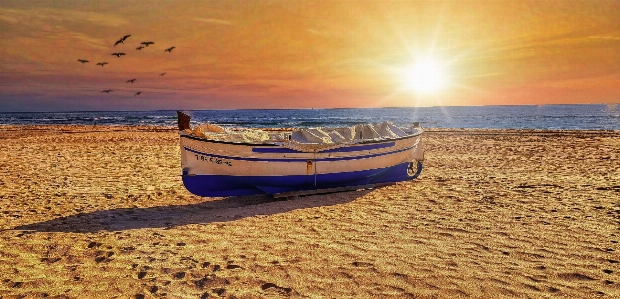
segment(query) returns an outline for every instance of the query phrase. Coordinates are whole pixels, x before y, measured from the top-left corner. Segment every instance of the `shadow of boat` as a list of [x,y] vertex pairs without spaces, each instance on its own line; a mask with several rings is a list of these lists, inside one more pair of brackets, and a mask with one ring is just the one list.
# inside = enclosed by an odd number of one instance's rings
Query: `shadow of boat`
[[262,195],[231,197],[203,202],[196,204],[162,206],[143,208],[122,208],[82,213],[57,218],[46,221],[23,225],[11,229],[18,230],[44,232],[61,232],[90,233],[102,231],[119,231],[149,228],[162,228],[166,229],[193,224],[206,224],[218,222],[228,222],[250,217],[275,215],[301,209],[329,206],[348,203],[366,194],[372,190],[364,190],[353,192],[347,192],[292,198],[285,200],[273,198],[267,195]]

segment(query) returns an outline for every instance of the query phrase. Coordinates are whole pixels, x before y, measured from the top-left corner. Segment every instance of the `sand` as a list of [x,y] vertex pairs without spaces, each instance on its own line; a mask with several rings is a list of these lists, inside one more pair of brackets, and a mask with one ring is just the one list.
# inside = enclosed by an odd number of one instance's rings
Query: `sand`
[[0,298],[371,298],[529,298],[562,297],[575,298],[620,297],[620,131],[428,130],[425,134],[426,159],[424,171],[418,180],[370,190],[274,200],[267,196],[204,198],[192,195],[182,186],[177,132],[173,129],[143,127],[31,126],[0,126]]

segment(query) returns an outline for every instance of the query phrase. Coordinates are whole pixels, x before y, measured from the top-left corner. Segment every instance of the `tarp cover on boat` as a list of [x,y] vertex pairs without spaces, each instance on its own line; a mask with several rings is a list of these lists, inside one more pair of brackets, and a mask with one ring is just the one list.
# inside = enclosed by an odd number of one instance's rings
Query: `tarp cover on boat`
[[325,150],[371,140],[381,140],[405,137],[409,135],[400,128],[388,121],[378,124],[359,124],[351,127],[335,128],[302,128],[290,131],[277,132],[255,129],[236,129],[225,128],[212,124],[204,124],[195,128],[191,133],[197,136],[212,140],[242,143],[278,143],[285,147],[306,152],[312,152]]
[[315,128],[299,129],[292,132],[290,142],[282,146],[301,151],[320,151],[344,146],[370,140],[380,140],[398,138],[408,136],[405,132],[390,122],[385,122],[378,124],[360,124],[351,127],[337,128]]

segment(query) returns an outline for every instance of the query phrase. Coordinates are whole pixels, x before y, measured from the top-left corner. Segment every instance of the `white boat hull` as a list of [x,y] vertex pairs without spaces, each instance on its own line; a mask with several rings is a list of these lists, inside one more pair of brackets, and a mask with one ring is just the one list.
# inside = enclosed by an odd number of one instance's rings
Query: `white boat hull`
[[319,190],[327,190],[336,188],[375,185],[415,179],[422,172],[423,152],[421,139],[422,129],[418,128],[407,137],[375,141],[369,141],[317,152],[304,152],[291,149],[278,144],[262,144],[238,143],[208,140],[180,131],[181,159],[184,184],[189,191],[200,196],[229,196],[259,194],[280,194],[298,191]]

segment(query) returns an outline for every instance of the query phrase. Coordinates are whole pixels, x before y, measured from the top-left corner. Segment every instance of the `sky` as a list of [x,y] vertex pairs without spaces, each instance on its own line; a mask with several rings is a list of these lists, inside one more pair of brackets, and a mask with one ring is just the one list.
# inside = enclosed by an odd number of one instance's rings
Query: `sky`
[[[68,111],[109,110],[315,108],[510,105],[620,103],[620,1],[491,1],[304,1],[298,0],[276,1],[202,1],[46,0],[12,1],[0,0],[0,112]],[[122,43],[114,44],[125,35],[130,35]],[[147,40],[154,42],[139,50]],[[126,53],[116,58],[112,53]]]

